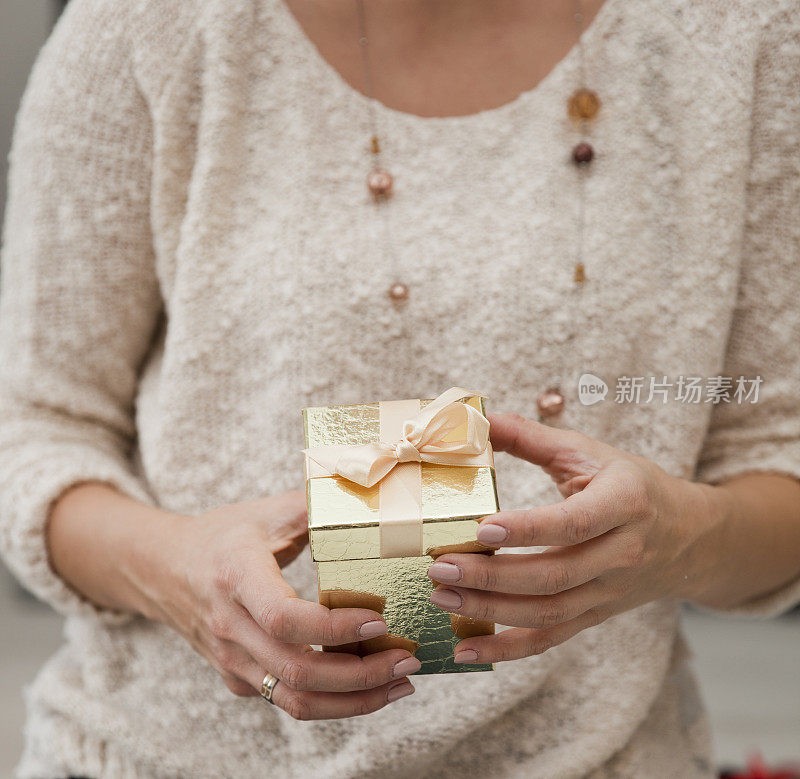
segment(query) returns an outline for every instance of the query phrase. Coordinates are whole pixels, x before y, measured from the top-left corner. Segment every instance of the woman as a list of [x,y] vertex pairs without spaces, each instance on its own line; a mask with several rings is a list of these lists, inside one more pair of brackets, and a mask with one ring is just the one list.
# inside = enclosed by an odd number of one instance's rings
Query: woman
[[[67,641],[32,686],[21,777],[476,776],[711,776],[707,726],[678,624],[678,602],[763,615],[777,614],[800,599],[799,211],[800,24],[793,1],[586,0],[578,45],[574,6],[557,0],[437,1],[208,0],[204,3],[74,0],[38,61],[20,112],[13,152],[3,271],[2,540],[8,562],[28,587],[68,615]],[[504,512],[481,521],[479,538],[499,548],[552,546],[544,555],[444,556],[430,570],[440,607],[512,626],[495,637],[467,639],[455,648],[459,662],[498,662],[496,672],[408,679],[419,663],[402,649],[362,658],[313,652],[310,645],[348,642],[387,630],[379,613],[320,607],[305,543],[299,408],[309,405],[434,395],[454,383],[488,393],[493,408],[492,429]],[[686,396],[687,377],[750,381],[748,394]],[[587,372],[613,385],[604,401],[582,406],[576,383]],[[266,673],[278,678],[271,707],[257,696]]]

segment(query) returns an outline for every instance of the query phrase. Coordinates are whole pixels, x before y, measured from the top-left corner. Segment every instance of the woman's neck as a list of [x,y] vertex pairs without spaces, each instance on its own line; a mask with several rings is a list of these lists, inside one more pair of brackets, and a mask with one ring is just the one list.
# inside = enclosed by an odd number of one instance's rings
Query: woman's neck
[[[364,1],[371,67],[373,96],[391,108],[423,116],[465,115],[496,107],[514,100],[519,94],[536,86],[576,44],[575,3],[568,0],[495,0],[405,0],[401,2]],[[356,0],[283,0],[324,59],[355,89],[364,92]],[[584,28],[590,24],[604,0],[583,0]]]

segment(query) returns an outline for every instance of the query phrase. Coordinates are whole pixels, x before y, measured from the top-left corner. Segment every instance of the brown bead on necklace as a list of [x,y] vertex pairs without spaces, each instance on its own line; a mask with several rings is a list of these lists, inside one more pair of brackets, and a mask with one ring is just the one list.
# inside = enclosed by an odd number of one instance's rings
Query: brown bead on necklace
[[575,145],[572,152],[572,158],[575,163],[583,165],[591,162],[594,156],[594,152],[593,148],[589,143],[582,141]]
[[592,119],[595,118],[600,108],[600,99],[595,91],[582,87],[575,91],[570,98],[568,102],[568,115],[574,120]]

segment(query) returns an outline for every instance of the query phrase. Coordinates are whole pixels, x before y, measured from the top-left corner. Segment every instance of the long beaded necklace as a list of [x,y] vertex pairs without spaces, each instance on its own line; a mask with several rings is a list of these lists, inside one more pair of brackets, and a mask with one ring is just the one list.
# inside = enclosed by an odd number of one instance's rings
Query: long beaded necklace
[[[584,255],[586,212],[586,169],[595,157],[595,151],[589,140],[591,121],[597,116],[601,104],[597,93],[587,86],[586,61],[583,41],[584,25],[583,0],[574,0],[574,15],[579,83],[567,102],[567,113],[577,127],[579,138],[571,150],[570,158],[577,175],[578,205],[576,253],[572,271],[573,290],[579,294],[588,279]],[[361,55],[365,91],[369,114],[370,137],[369,141],[370,167],[366,181],[368,190],[376,207],[384,209],[393,192],[394,178],[384,165],[374,100],[372,75],[364,0],[355,0],[359,29],[359,44]],[[565,399],[559,387],[553,386],[541,393],[536,401],[541,419],[553,418],[561,414],[565,405]],[[400,306],[408,300],[410,292],[408,286],[397,279],[394,253],[388,223],[384,218],[387,234],[385,244],[388,248],[393,279],[387,291],[388,296],[394,305]]]
[[[569,116],[578,127],[579,139],[572,149],[571,160],[576,170],[578,195],[578,206],[576,252],[573,269],[573,294],[580,295],[587,280],[584,255],[585,243],[586,207],[586,178],[587,168],[594,158],[596,152],[588,140],[591,122],[598,114],[600,107],[600,100],[596,92],[587,86],[586,63],[583,39],[584,25],[583,0],[574,0],[574,13],[576,44],[578,59],[578,85],[567,102],[567,112]],[[565,405],[564,395],[558,386],[552,386],[541,393],[537,399],[537,406],[541,420],[556,418],[563,412]]]
[[[367,98],[370,131],[369,148],[371,158],[371,166],[367,178],[367,187],[377,208],[385,207],[393,191],[393,176],[382,166],[382,150],[377,122],[373,93],[372,72],[369,54],[369,44],[367,35],[366,14],[363,0],[355,0],[359,27],[359,44],[361,55],[365,94]],[[383,225],[385,234],[384,242],[389,258],[393,279],[387,291],[389,298],[396,306],[400,306],[408,299],[409,291],[407,285],[396,278],[396,258],[388,222],[388,214],[384,213]]]

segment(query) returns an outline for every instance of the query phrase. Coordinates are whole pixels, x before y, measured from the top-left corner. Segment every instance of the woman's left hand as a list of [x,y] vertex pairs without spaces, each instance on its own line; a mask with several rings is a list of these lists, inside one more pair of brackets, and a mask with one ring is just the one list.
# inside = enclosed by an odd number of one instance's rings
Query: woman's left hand
[[607,618],[653,600],[668,597],[688,598],[703,588],[714,564],[708,558],[708,538],[723,520],[725,512],[714,488],[671,476],[653,463],[570,430],[560,430],[511,414],[490,415],[492,446],[544,468],[566,499],[558,503],[526,510],[505,511],[482,519],[477,532],[478,541],[492,547],[551,547],[541,553],[488,555],[474,554],[446,554],[439,557],[427,572],[437,585],[430,601],[450,612],[514,627],[492,636],[468,638],[455,647],[455,662],[484,663],[516,659],[543,652]]

